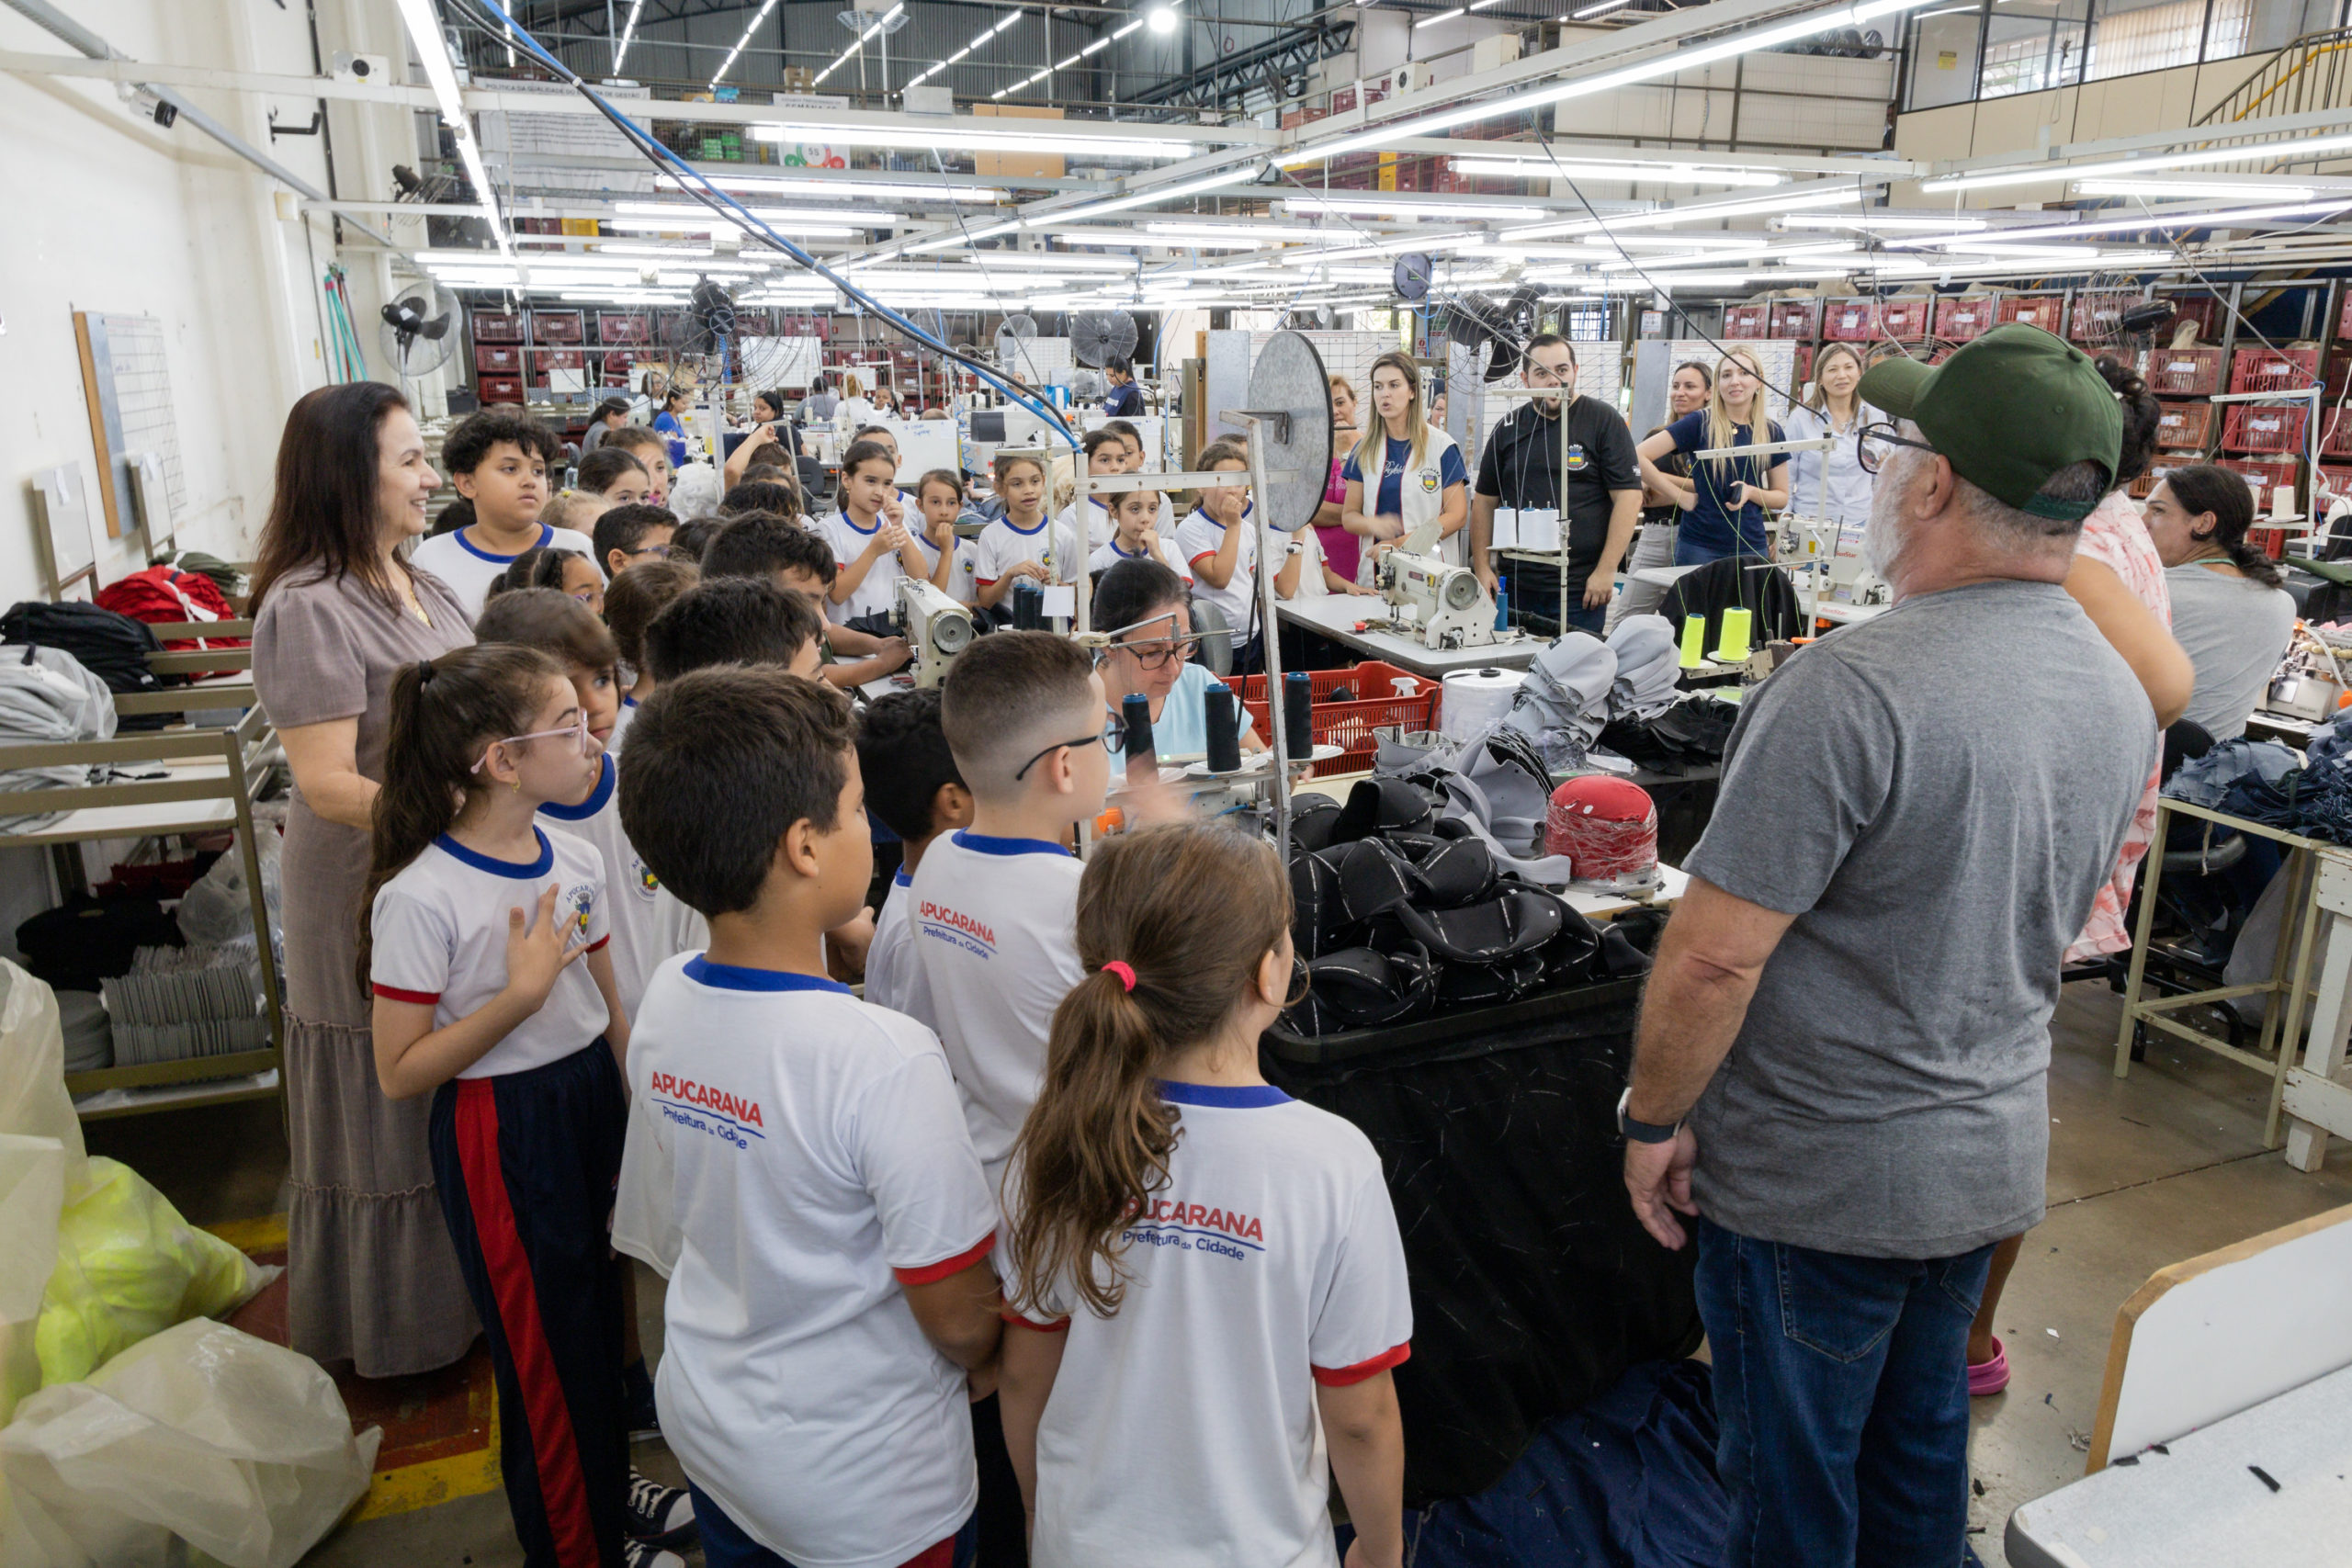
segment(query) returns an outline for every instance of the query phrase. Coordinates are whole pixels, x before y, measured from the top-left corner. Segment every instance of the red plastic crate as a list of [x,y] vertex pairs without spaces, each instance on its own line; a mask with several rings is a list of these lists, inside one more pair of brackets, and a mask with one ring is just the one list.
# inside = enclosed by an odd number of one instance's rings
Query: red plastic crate
[[650,316],[633,313],[600,311],[597,316],[597,337],[600,344],[605,345],[650,344],[651,340],[651,321]]
[[502,312],[477,310],[470,318],[472,334],[478,344],[487,342],[521,343],[524,337],[523,318],[520,312]]
[[2273,507],[2273,491],[2282,484],[2291,490],[2296,482],[2296,464],[2290,460],[2233,458],[2217,458],[2215,466],[2260,480],[2262,488],[2256,501],[2256,521],[2270,514]]
[[1794,346],[1794,379],[1801,386],[1810,382],[1816,352],[1815,345],[1809,343],[1800,343]]
[[2041,327],[2054,333],[2060,331],[2064,317],[2064,299],[2061,295],[2039,296],[2003,296],[1997,305],[1998,321],[2002,324],[2019,321]]
[[2163,329],[2163,335],[2169,339],[2182,320],[2194,321],[2198,326],[2198,338],[2208,343],[2222,336],[2220,325],[2224,302],[2211,294],[2190,296],[2164,296],[2164,301],[2175,308],[2176,319],[2172,325]]
[[2103,344],[2114,342],[2122,333],[2121,316],[2126,310],[2143,301],[2144,296],[2136,290],[2087,292],[2076,295],[2068,337],[2081,344]]
[[2322,464],[2318,470],[2319,479],[2327,490],[2338,495],[2352,496],[2352,467]]
[[2203,460],[2199,454],[2167,454],[2160,451],[2154,455],[2147,470],[2130,482],[2128,494],[2134,499],[2143,499],[2151,494],[2156,484],[2175,469],[2187,467]]
[[1982,334],[1997,321],[1996,302],[1991,295],[1970,295],[1943,299],[1937,302],[1934,335],[1953,343],[1969,341]]
[[535,341],[543,344],[581,344],[585,341],[584,314],[579,310],[534,310],[531,323]]
[[2203,402],[2161,402],[2156,438],[2157,447],[2175,451],[2203,452],[2211,444],[2214,423],[2215,405]]
[[1770,307],[1765,304],[1725,306],[1723,334],[1727,339],[1760,339],[1768,335]]
[[1933,304],[1932,300],[1923,298],[1897,298],[1882,302],[1880,310],[1881,328],[1886,335],[1899,341],[1917,342],[1928,336]]
[[2320,450],[2326,456],[2352,457],[2352,409],[2331,403],[2322,406],[2323,431]]
[[2343,302],[2336,328],[2336,337],[2340,340],[2352,340],[2352,293],[2347,293]]
[[586,354],[581,349],[551,349],[542,351],[537,357],[539,369],[556,369],[581,370],[586,368]]
[[2298,391],[2310,388],[2317,382],[2317,349],[2277,349],[2256,346],[2237,348],[2231,364],[2230,390],[2234,393]]
[[477,342],[475,348],[475,364],[478,372],[508,376],[518,375],[522,369],[524,350],[518,345]]
[[[1340,745],[1343,754],[1314,765],[1313,777],[1367,771],[1376,750],[1375,728],[1401,725],[1408,731],[1434,729],[1440,685],[1437,682],[1380,660],[1366,660],[1350,669],[1311,671],[1311,731],[1315,743]],[[1260,739],[1272,743],[1264,675],[1245,675],[1234,683]],[[1410,696],[1399,694],[1394,683],[1400,679],[1417,681],[1419,689]],[[1355,701],[1330,701],[1328,694],[1345,685],[1354,694]]]
[[1812,338],[1817,334],[1820,301],[1816,299],[1774,300],[1769,307],[1769,336],[1778,338]]
[[2227,408],[2221,445],[2223,450],[2234,453],[2294,453],[2303,450],[2309,410],[2274,405],[2232,405]]
[[1879,315],[1878,301],[1864,297],[1831,299],[1825,314],[1822,336],[1828,341],[1870,341],[1879,335]]
[[2166,348],[2159,346],[2149,350],[2143,373],[2150,389],[2163,397],[2207,396],[2221,389],[2223,351],[2217,347]]
[[480,376],[477,379],[477,394],[483,403],[521,403],[525,401],[525,384],[519,376]]

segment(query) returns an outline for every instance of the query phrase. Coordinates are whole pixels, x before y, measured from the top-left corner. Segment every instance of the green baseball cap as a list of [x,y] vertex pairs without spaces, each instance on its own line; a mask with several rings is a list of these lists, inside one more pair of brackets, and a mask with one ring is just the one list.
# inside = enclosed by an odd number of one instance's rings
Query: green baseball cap
[[2111,479],[2119,466],[2123,421],[2117,398],[2087,354],[2042,329],[2020,322],[1995,328],[1960,348],[1939,367],[1900,355],[1888,358],[1867,370],[1858,388],[1860,399],[1894,417],[1910,419],[1960,476],[2012,507],[2052,520],[2077,521],[2094,509],[2096,502],[2064,501],[2036,494],[2055,472],[2085,459],[2100,464]]

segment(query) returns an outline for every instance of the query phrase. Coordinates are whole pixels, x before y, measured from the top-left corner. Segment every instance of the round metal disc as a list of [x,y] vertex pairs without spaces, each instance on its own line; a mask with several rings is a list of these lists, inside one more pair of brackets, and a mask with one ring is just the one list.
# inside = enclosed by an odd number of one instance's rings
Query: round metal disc
[[1261,425],[1267,471],[1295,470],[1295,479],[1269,480],[1268,494],[1258,499],[1268,526],[1289,533],[1308,526],[1321,505],[1328,485],[1333,443],[1330,389],[1323,362],[1310,340],[1296,332],[1284,331],[1274,333],[1257,355],[1249,381],[1247,407],[1256,412],[1285,412],[1290,416],[1287,438],[1279,438],[1273,426]]

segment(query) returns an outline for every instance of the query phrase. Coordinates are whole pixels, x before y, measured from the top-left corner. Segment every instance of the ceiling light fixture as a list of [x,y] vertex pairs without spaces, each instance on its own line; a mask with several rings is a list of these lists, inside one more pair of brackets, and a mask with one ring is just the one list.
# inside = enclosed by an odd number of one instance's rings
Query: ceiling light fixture
[[1630,0],[1600,0],[1600,3],[1585,6],[1571,13],[1571,20],[1583,20],[1618,9],[1627,4]]
[[971,130],[969,119],[956,116],[954,124],[933,128],[795,122],[754,125],[751,134],[759,141],[849,146],[935,150],[951,154],[977,151],[1079,153],[1105,158],[1170,159],[1191,156],[1198,150],[1193,141],[1171,136],[1165,129],[1151,136],[1136,136],[1113,132],[1092,135]]
[[482,217],[489,227],[500,253],[511,258],[514,254],[510,235],[498,212],[494,194],[471,124],[466,114],[447,42],[429,0],[397,0],[398,7],[409,31],[445,123],[450,128]]
[[1155,34],[1163,36],[1175,33],[1180,20],[1173,5],[1164,5],[1155,8],[1147,14],[1147,19],[1151,29]]
[[1464,6],[1455,7],[1436,15],[1416,20],[1412,26],[1417,30],[1451,20],[1464,15],[1468,7]]
[[1680,164],[1649,164],[1626,163],[1608,164],[1588,161],[1468,157],[1454,157],[1450,161],[1455,173],[1495,177],[1550,178],[1560,177],[1691,186],[1773,186],[1789,183],[1790,175],[1778,171]]
[[1281,204],[1284,210],[1294,214],[1315,213],[1366,213],[1408,219],[1424,218],[1449,221],[1492,220],[1532,220],[1546,216],[1546,208],[1468,201],[1414,199],[1374,193],[1350,193],[1285,197]]
[[2165,198],[2169,197],[2247,200],[2308,201],[2317,194],[2317,187],[2238,183],[2218,180],[2168,180],[2088,179],[2075,181],[2072,187],[2074,194],[2089,197]]
[[1944,217],[1877,215],[1869,213],[1848,215],[1838,214],[1794,213],[1781,220],[1782,228],[1813,230],[1849,229],[1886,232],[1985,230],[1991,226],[1987,220]]
[[[815,200],[838,197],[842,199],[873,198],[899,201],[950,201],[961,203],[995,204],[1010,199],[1006,189],[981,186],[935,186],[808,177],[795,178],[714,174],[692,183],[697,187],[706,183],[729,191],[777,194]],[[667,175],[655,176],[657,188],[672,190],[688,189],[688,182]]]
[[631,4],[611,68],[612,73],[616,78],[620,73],[622,65],[633,38],[644,0],[631,0]]
[[[812,79],[811,85],[819,85],[861,51],[865,43],[883,31],[905,11],[904,0],[899,0],[891,8],[856,36],[836,59]],[[768,8],[775,5],[775,0],[766,0],[760,16],[763,17]],[[730,54],[729,64],[733,62]],[[747,29],[746,42],[750,35]],[[753,26],[758,26],[756,17]],[[738,52],[742,46],[739,44]]]
[[1529,240],[1555,236],[1662,227],[1741,216],[1858,203],[1862,199],[1862,191],[1841,180],[1834,187],[1819,186],[1800,192],[1778,192],[1769,197],[1696,202],[1675,208],[1599,220],[1577,219],[1505,231],[1504,241]]
[[2120,176],[2127,178],[2167,169],[2254,161],[2296,162],[2352,149],[2352,133],[2255,144],[2204,149],[2082,164],[2067,164],[2043,161],[2031,165],[1943,176],[1922,182],[1920,190],[1928,195],[1974,190],[2013,185]]
[[1770,49],[1916,8],[1928,0],[1857,0],[1856,4],[1828,7],[1778,26],[1747,32],[1690,48],[1672,49],[1631,65],[1417,118],[1389,121],[1371,130],[1301,148],[1281,161],[1286,165],[1321,162],[1355,152],[1393,146],[1399,139],[1430,136],[1458,127],[1681,73],[1715,62]]
[[[778,0],[763,0],[763,4],[755,14],[708,84],[710,89],[716,89],[749,43],[758,29],[774,9]],[[816,80],[821,82],[824,77],[820,74]]]

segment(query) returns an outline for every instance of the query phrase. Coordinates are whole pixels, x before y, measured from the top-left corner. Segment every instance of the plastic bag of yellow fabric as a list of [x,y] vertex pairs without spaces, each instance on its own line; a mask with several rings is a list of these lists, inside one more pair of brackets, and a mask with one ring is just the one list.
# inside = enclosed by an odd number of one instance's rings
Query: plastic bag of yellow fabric
[[85,1183],[68,1192],[58,1231],[56,1266],[51,1274],[35,1335],[43,1387],[81,1381],[129,1347],[191,1317],[218,1317],[232,1312],[275,1277],[227,1242],[189,1225],[164,1196],[129,1167],[102,1156],[88,1159]]
[[365,1492],[380,1439],[378,1428],[356,1434],[331,1378],[311,1359],[212,1321],[195,1321],[159,1333],[115,1358],[88,1381],[47,1388],[25,1400],[0,1436],[0,1477],[10,1506],[0,1526],[0,1568],[161,1568],[188,1561],[188,1547],[230,1568],[291,1568]]

